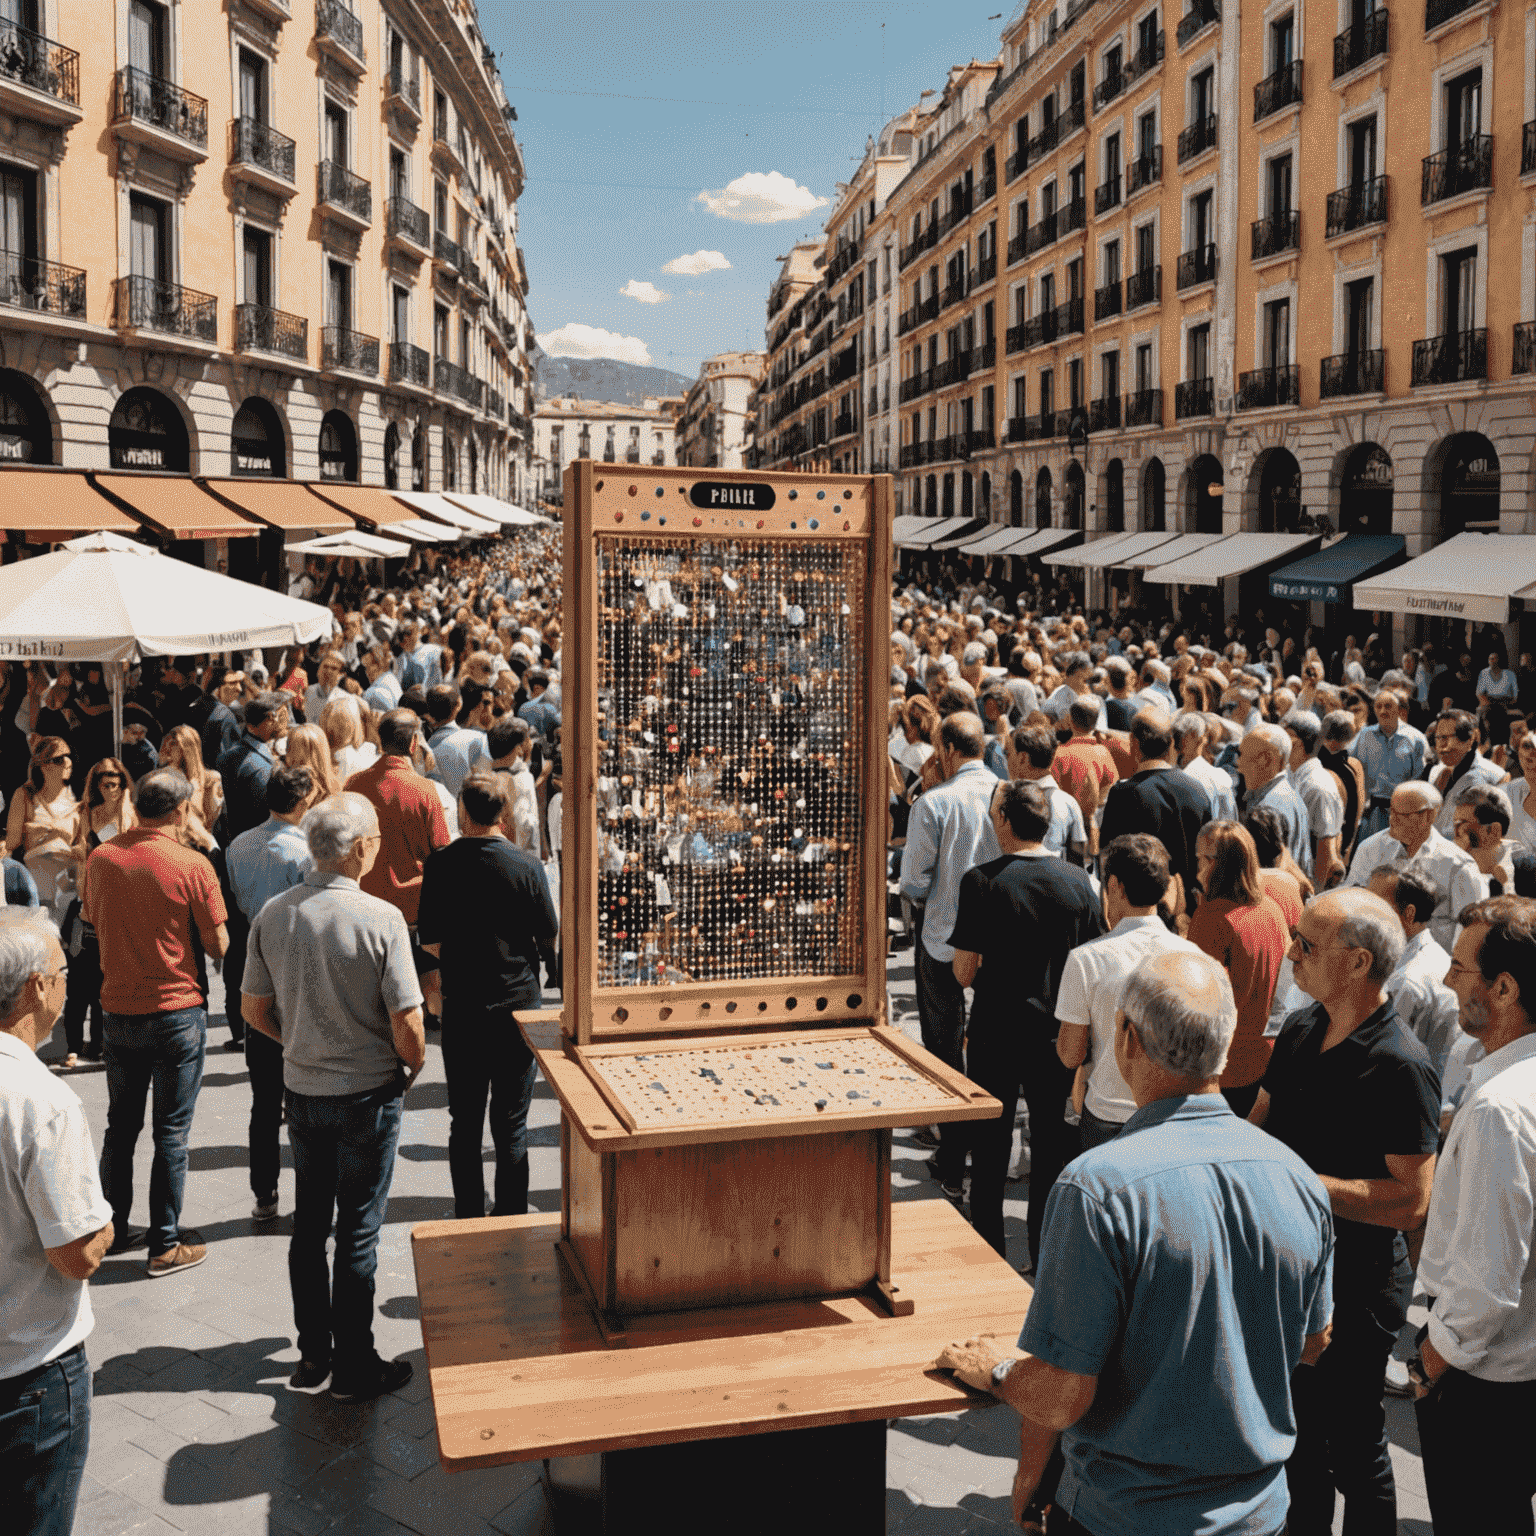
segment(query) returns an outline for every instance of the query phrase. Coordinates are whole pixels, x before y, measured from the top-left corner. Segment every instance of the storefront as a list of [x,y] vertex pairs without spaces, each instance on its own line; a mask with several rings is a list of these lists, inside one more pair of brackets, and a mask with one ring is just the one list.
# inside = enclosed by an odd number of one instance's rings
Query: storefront
[[1221,603],[1212,609],[1214,618],[1239,613],[1251,619],[1263,613],[1268,593],[1267,576],[1272,569],[1318,547],[1319,535],[1267,533],[1238,533],[1219,538],[1181,557],[1172,555],[1173,545],[1167,546],[1170,557],[1148,571],[1146,579],[1182,589],[1178,611],[1185,617],[1191,588],[1219,588]]
[[[1354,585],[1399,566],[1405,559],[1405,539],[1400,535],[1385,533],[1357,533],[1344,536],[1325,548],[1269,573],[1268,594],[1274,600],[1309,605],[1308,620],[1327,637],[1329,650],[1337,649],[1348,635],[1355,635],[1361,644],[1374,629],[1373,613],[1357,608]],[[1301,635],[1304,626],[1291,626],[1294,634]]]

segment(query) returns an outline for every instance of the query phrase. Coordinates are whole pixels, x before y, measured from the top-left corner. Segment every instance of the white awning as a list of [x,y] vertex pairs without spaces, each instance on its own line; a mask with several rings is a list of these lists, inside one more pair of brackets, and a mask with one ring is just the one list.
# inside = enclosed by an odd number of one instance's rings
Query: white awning
[[1002,552],[1014,556],[1040,556],[1045,552],[1066,544],[1081,537],[1080,529],[1045,528],[1024,531],[1028,537]]
[[1238,533],[1212,543],[1207,547],[1157,565],[1149,570],[1146,579],[1160,583],[1215,586],[1223,580],[1274,562],[1294,558],[1309,546],[1315,548],[1320,542],[1320,535],[1290,534]]
[[908,514],[896,517],[892,525],[892,539],[895,544],[901,544],[916,531],[934,520]]
[[527,526],[548,524],[551,520],[541,515],[529,512],[518,506],[488,495],[476,493],[443,492],[451,502],[476,515],[496,522],[504,526]]
[[983,556],[999,553],[1009,544],[1013,542],[1025,531],[1011,525],[993,525],[981,535],[960,545],[959,552],[970,556]]
[[391,535],[399,535],[420,544],[451,543],[466,536],[465,532],[428,519],[411,519],[389,525]]
[[1226,534],[1178,534],[1167,542],[1139,555],[1130,555],[1121,562],[1125,568],[1144,570],[1175,560],[1222,540]]
[[423,513],[429,518],[471,534],[499,533],[501,525],[497,522],[474,514],[456,505],[445,496],[438,493],[403,491],[393,491],[395,498],[414,510]]
[[1116,550],[1129,541],[1141,540],[1146,536],[1120,533],[1101,537],[1082,545],[1052,552],[1043,557],[1045,563],[1055,566],[1074,566],[1097,569],[1115,563],[1114,557]]
[[1167,531],[1131,533],[1111,542],[1106,540],[1086,547],[1084,565],[1095,568],[1129,568],[1142,556],[1149,555],[1156,560],[1162,558],[1161,551],[1179,536]]
[[1353,601],[1356,608],[1491,623],[1509,622],[1511,596],[1536,601],[1536,535],[1462,533],[1392,570],[1353,584]]
[[978,527],[977,520],[961,517],[913,518],[914,526],[903,536],[893,540],[899,547],[912,548],[925,548],[953,539]]

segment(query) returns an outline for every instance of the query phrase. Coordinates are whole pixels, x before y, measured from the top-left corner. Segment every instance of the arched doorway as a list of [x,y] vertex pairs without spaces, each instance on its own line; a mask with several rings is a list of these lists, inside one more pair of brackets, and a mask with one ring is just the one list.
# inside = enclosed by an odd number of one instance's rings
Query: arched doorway
[[0,462],[15,462],[47,465],[53,462],[53,433],[50,419],[41,394],[32,379],[14,370],[0,370]]
[[1124,531],[1124,469],[1122,461],[1117,458],[1110,461],[1105,472],[1105,527],[1108,532],[1119,533]]
[[383,449],[385,486],[392,490],[398,489],[399,470],[400,434],[397,424],[391,423],[386,430]]
[[1394,472],[1391,457],[1381,446],[1373,442],[1361,442],[1350,452],[1341,472],[1337,523],[1342,532],[1390,533],[1392,525]]
[[468,445],[469,492],[474,495],[479,491],[479,457],[476,442],[471,438]]
[[936,516],[938,509],[938,493],[936,476],[930,474],[926,479],[925,488],[925,513],[929,516]]
[[942,481],[941,514],[946,517],[954,516],[955,509],[955,477],[952,471],[945,474]]
[[1295,533],[1301,514],[1301,475],[1299,463],[1287,449],[1275,448],[1265,453],[1256,469],[1258,477],[1257,531],[1269,533]]
[[419,492],[425,489],[427,461],[427,445],[425,431],[419,425],[412,435],[412,490]]
[[1085,489],[1085,475],[1081,464],[1075,459],[1070,459],[1064,475],[1063,506],[1063,528],[1081,529],[1084,525]]
[[1166,532],[1166,472],[1160,458],[1152,457],[1142,472],[1141,513],[1140,519],[1142,532]]
[[[1219,534],[1223,531],[1222,520],[1223,499],[1221,492],[1223,473],[1221,464],[1213,455],[1202,455],[1193,462],[1188,472],[1186,511],[1186,531]],[[1217,489],[1212,495],[1212,487]]]
[[319,438],[320,479],[356,482],[358,478],[358,452],[356,431],[350,418],[343,411],[333,410],[323,415]]
[[1023,527],[1023,481],[1021,472],[1016,469],[1010,475],[1009,483],[1010,505],[1010,524],[1015,527]]
[[147,469],[187,474],[190,469],[190,447],[187,429],[179,409],[167,396],[152,388],[138,387],[124,393],[115,405],[109,421],[109,454],[111,467],[115,469]]
[[1440,537],[1445,540],[1465,531],[1498,532],[1501,471],[1497,453],[1490,441],[1481,434],[1465,433],[1450,438],[1442,447],[1439,493]]
[[980,494],[979,515],[986,517],[990,520],[992,489],[990,473],[984,471],[980,478]]
[[283,478],[286,474],[286,453],[282,421],[272,403],[260,397],[250,397],[243,402],[231,424],[231,471],[232,475]]
[[1052,526],[1052,510],[1051,505],[1053,481],[1049,468],[1043,466],[1037,474],[1035,492],[1035,527],[1046,528]]
[[960,512],[962,516],[971,517],[973,510],[973,479],[970,471],[964,471],[961,476],[960,485],[961,489],[960,504]]

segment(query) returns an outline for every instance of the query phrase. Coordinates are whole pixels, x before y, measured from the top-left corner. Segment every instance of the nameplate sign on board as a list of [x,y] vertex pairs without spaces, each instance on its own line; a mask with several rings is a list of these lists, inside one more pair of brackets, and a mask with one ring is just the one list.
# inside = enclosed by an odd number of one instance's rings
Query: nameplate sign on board
[[689,499],[693,506],[706,509],[733,509],[759,511],[771,509],[776,503],[776,494],[772,484],[762,483],[699,481],[690,486]]

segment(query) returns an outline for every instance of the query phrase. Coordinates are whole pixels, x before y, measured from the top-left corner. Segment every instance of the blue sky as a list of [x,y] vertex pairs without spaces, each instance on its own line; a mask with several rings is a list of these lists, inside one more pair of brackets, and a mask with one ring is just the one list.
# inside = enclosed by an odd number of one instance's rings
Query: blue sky
[[[531,285],[529,305],[541,341],[559,331],[569,339],[549,350],[587,356],[586,346],[692,376],[704,357],[720,351],[762,347],[765,298],[780,256],[799,237],[817,235],[830,207],[811,208],[856,169],[868,134],[889,118],[928,88],[941,89],[950,64],[996,55],[1002,21],[987,19],[1007,4],[898,3],[894,0],[823,0],[819,3],[739,4],[726,0],[624,5],[555,0],[534,4],[480,0],[481,29],[498,53],[529,175],[518,214]],[[740,214],[798,209],[782,222],[744,222]],[[588,327],[626,339],[614,347],[567,327]],[[665,271],[666,264],[691,255],[695,270]],[[735,183],[742,196],[714,197]]]

